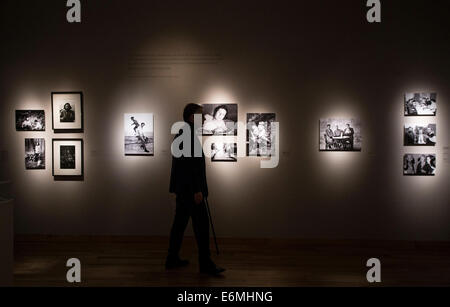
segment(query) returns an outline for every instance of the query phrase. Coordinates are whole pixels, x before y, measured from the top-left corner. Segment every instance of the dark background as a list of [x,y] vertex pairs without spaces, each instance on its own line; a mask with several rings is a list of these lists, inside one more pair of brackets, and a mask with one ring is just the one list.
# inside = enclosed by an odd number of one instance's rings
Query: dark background
[[[96,0],[82,1],[82,24],[67,24],[65,0],[52,1],[2,1],[0,121],[0,150],[9,152],[2,162],[8,166],[15,197],[15,231],[22,234],[111,234],[168,235],[175,199],[168,194],[170,166],[171,124],[180,119],[183,106],[188,102],[209,103],[238,103],[239,120],[245,122],[246,113],[274,112],[280,124],[280,163],[276,169],[259,169],[259,158],[240,158],[237,163],[208,163],[207,167],[216,232],[220,236],[253,237],[364,238],[425,240],[450,240],[449,171],[449,86],[450,82],[448,1],[382,1],[382,23],[370,25],[366,20],[366,1],[132,1]],[[15,132],[14,113],[15,109],[45,109],[47,124],[51,119],[51,91],[83,91],[85,132],[81,134],[55,135],[49,126],[45,132]],[[361,118],[363,143],[362,152],[350,153],[319,152],[318,119],[329,117]],[[82,137],[85,142],[85,176],[82,182],[54,181],[51,175],[51,139],[57,137]],[[124,157],[123,152],[123,113],[150,112],[155,114],[155,157]],[[438,141],[436,148],[404,148],[403,129],[405,122],[431,120],[437,123]],[[404,118],[403,113],[404,92],[438,92],[438,116],[430,118]],[[402,170],[404,152],[421,153],[437,153],[437,177],[403,177]],[[47,138],[46,171],[26,171],[23,163],[25,137]],[[239,131],[239,154],[245,153],[245,131]]]

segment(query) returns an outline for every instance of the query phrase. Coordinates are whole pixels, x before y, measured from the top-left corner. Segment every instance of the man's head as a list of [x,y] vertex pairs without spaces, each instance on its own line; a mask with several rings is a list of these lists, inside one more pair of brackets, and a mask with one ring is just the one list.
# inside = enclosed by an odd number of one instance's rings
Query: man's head
[[67,103],[64,105],[64,109],[67,111],[71,110],[72,108],[70,104],[68,103]]
[[327,124],[327,129],[330,129],[331,127],[331,125],[329,124]]
[[194,123],[194,114],[202,114],[202,106],[197,104],[191,103],[190,103],[186,105],[183,112],[183,120],[186,122],[190,123]]
[[145,125],[145,123],[141,123],[141,127],[144,127]]

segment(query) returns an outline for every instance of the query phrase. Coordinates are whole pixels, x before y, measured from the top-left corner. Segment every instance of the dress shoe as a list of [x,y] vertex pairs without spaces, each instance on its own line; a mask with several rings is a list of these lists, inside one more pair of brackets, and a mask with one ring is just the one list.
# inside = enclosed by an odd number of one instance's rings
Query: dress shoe
[[203,273],[215,276],[217,276],[224,272],[225,270],[226,269],[217,266],[210,260],[205,263],[200,263],[200,273]]

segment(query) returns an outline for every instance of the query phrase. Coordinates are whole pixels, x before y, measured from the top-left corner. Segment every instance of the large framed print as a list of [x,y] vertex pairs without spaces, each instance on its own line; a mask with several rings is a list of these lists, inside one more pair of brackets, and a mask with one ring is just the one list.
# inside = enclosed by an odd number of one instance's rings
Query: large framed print
[[436,116],[437,110],[437,93],[406,93],[405,95],[404,108],[404,112],[405,116]]
[[253,156],[268,157],[274,155],[275,131],[272,131],[272,124],[275,120],[276,116],[275,113],[247,113],[247,156]]
[[232,135],[237,136],[237,131],[236,126],[238,118],[238,111],[237,104],[202,104],[203,110],[203,136],[220,135]]
[[16,123],[16,131],[45,131],[45,110],[16,110],[15,113],[16,119],[15,117]]
[[320,119],[319,129],[320,133],[319,140],[319,145],[320,151],[361,151],[362,145],[361,124],[359,119],[348,119],[327,118],[323,119]]
[[52,173],[55,178],[66,178],[81,179],[84,175],[84,156],[83,139],[53,139],[53,151],[52,162],[53,166]]
[[404,156],[403,171],[404,176],[435,176],[436,170],[436,154],[405,154]]
[[82,92],[51,92],[52,110],[52,119],[53,129],[55,133],[74,133],[83,132],[83,96]]
[[128,113],[124,115],[124,149],[125,155],[141,155],[150,156],[154,155],[154,118],[152,113]]

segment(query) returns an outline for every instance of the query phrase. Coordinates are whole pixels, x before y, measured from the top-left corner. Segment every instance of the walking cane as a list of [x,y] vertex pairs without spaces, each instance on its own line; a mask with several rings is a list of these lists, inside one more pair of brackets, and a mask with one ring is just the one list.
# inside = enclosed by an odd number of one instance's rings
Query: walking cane
[[219,255],[219,250],[218,246],[215,232],[212,219],[212,216],[211,216],[209,204],[207,198],[205,198],[206,205],[207,209],[207,213],[209,217],[212,230],[215,244],[216,248],[217,255]]

